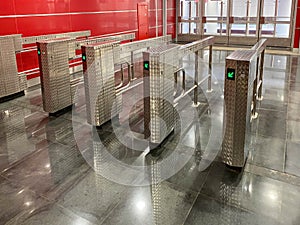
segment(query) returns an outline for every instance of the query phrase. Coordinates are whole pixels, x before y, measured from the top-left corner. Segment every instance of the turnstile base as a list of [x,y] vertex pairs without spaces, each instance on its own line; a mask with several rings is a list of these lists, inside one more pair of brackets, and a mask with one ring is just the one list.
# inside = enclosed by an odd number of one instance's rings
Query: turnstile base
[[225,163],[226,168],[230,170],[235,172],[240,173],[243,171],[244,167],[239,167],[231,166]]
[[49,116],[57,117],[63,115],[63,114],[72,110],[73,105],[69,105],[71,106],[68,106],[58,111],[53,113],[49,113]]
[[0,103],[6,102],[17,98],[25,95],[25,91],[24,90],[22,91],[11,95],[5,96],[0,98]]
[[150,154],[153,156],[157,156],[161,154],[164,149],[163,146],[168,140],[169,137],[173,135],[174,135],[175,131],[174,130],[174,128],[165,138],[162,142],[158,144],[159,143],[154,143],[150,142],[149,144],[150,150]]

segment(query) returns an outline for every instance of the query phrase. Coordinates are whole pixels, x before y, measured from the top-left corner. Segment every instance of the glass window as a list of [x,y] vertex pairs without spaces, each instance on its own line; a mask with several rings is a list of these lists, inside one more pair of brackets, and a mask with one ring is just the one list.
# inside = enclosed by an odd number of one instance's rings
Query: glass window
[[[226,17],[227,15],[227,0],[216,1],[212,0],[209,0],[205,2],[205,16],[208,17],[214,17],[216,18],[221,16]],[[222,16],[221,14],[222,11]]]
[[246,33],[246,24],[232,24],[231,30],[231,34],[234,35],[245,35]]
[[274,34],[274,24],[264,24],[263,23],[262,28],[261,34],[264,36],[273,36]]
[[276,24],[276,32],[275,36],[277,37],[288,38],[289,36],[290,25],[288,24]]
[[276,1],[274,0],[264,0],[263,12],[263,16],[268,17],[274,17],[275,15]]
[[232,16],[235,17],[245,17],[247,14],[247,1],[239,0],[233,0],[233,5]]
[[257,17],[258,5],[258,0],[251,0],[250,3],[249,16],[252,17]]
[[256,24],[249,24],[249,35],[251,36],[255,36],[256,34],[256,30],[257,32],[256,28]]
[[287,20],[285,21],[289,21],[289,19],[291,15],[292,0],[278,0],[278,15],[276,16],[281,17],[286,17]]

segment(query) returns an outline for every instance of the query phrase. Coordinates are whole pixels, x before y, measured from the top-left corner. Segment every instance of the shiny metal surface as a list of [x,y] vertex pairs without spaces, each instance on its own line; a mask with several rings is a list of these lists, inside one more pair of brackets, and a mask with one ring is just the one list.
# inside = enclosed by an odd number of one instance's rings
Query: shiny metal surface
[[52,34],[44,35],[34,36],[26,37],[22,38],[22,43],[25,44],[32,44],[40,41],[52,39],[63,38],[74,38],[83,37],[87,37],[91,35],[91,31],[87,30],[88,31],[82,31],[72,32],[64,33]]
[[[224,162],[230,166],[243,167],[249,150],[249,138],[251,130],[250,121],[251,123],[251,110],[253,95],[253,85],[256,78],[256,56],[256,50],[237,50],[226,58],[225,80],[224,97],[225,104],[224,113],[224,138],[222,150],[222,157]],[[235,79],[231,80],[227,78],[227,69],[235,69]]]
[[100,126],[114,117],[118,115],[122,108],[122,95],[118,94],[115,85],[115,74],[114,66],[124,63],[129,64],[133,67],[134,61],[134,57],[137,57],[143,53],[140,52],[146,48],[160,45],[168,42],[171,40],[171,36],[165,36],[127,43],[121,45],[117,40],[134,37],[130,34],[119,37],[115,36],[110,39],[105,38],[104,40],[111,40],[103,43],[92,43],[82,46],[82,51],[86,56],[86,61],[83,63],[84,67],[84,81],[86,94],[87,110],[87,117],[89,123],[95,126]]
[[174,98],[173,94],[174,90],[171,82],[174,78],[174,73],[179,69],[179,60],[178,55],[180,46],[171,44],[163,46],[151,48],[148,52],[143,52],[143,60],[149,62],[149,71],[144,71],[144,127],[145,133],[144,131],[145,138],[149,138],[149,142],[157,144],[161,143],[172,131],[175,125],[175,120],[174,116],[175,110],[173,106]]
[[0,98],[8,96],[25,90],[27,86],[26,83],[26,79],[24,74],[18,74],[16,56],[17,51],[22,49],[21,35],[15,34],[17,35],[12,35],[0,36]]
[[134,40],[135,38],[135,33],[131,33],[129,34],[124,34],[111,36],[105,37],[96,38],[85,40],[76,41],[76,49],[81,49],[81,46],[91,44],[103,42],[108,41],[121,41]]
[[43,107],[46,112],[53,113],[72,105],[69,68],[70,44],[75,44],[72,40],[68,38],[62,38],[58,39],[38,42],[37,44],[40,51],[39,59],[41,79],[41,83],[43,102]]
[[114,117],[119,113],[122,106],[121,94],[116,104],[114,104],[116,97],[115,81],[114,66],[115,57],[114,52],[114,47],[118,45],[118,42],[110,42],[108,43],[87,45],[82,47],[82,52],[86,57],[86,61],[83,62],[84,74],[84,80],[86,101],[87,117],[87,122],[95,126],[100,126]]
[[[254,148],[250,151],[245,170],[239,173],[227,168],[218,157],[206,171],[199,171],[198,163],[201,159],[196,152],[183,169],[166,181],[159,182],[157,186],[130,187],[113,182],[101,176],[87,165],[78,149],[78,144],[84,144],[86,150],[82,153],[97,163],[97,169],[105,169],[105,160],[99,155],[94,155],[94,143],[89,138],[89,129],[86,129],[86,121],[78,116],[85,113],[85,104],[73,116],[71,111],[57,117],[48,117],[47,113],[43,112],[41,92],[40,88],[29,88],[25,96],[0,104],[0,208],[0,224],[18,225],[103,224],[122,225],[126,224],[161,225],[197,225],[201,224],[226,225],[238,224],[245,225],[298,225],[300,212],[300,160],[300,132],[300,60],[299,56],[272,55],[266,54],[263,93],[265,99],[258,104],[258,119],[253,121],[252,127],[257,127],[252,134]],[[99,133],[103,144],[110,147],[109,152],[124,163],[137,166],[144,165],[146,157],[140,152],[125,147],[118,144],[110,126],[104,126]],[[201,139],[201,149],[205,149],[210,136],[210,129],[213,118],[210,113],[205,113],[200,118],[199,134],[192,127],[184,138],[184,145],[180,146],[181,156],[187,149],[195,146],[196,137]],[[226,51],[213,51],[214,73],[221,85],[224,80],[225,58],[229,53]],[[153,179],[158,182],[162,171],[153,159]],[[172,139],[163,148],[173,151],[176,140]],[[83,125],[77,131],[72,127],[74,123]],[[216,103],[221,112],[223,99]],[[76,132],[81,138],[77,143],[74,137]],[[201,105],[201,110],[208,106]],[[188,61],[188,66],[193,61]],[[198,97],[203,98],[203,94]]]

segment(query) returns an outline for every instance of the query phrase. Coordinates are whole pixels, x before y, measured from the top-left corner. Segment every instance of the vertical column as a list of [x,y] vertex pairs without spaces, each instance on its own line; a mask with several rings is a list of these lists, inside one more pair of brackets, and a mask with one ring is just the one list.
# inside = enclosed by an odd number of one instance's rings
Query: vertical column
[[196,51],[195,54],[195,67],[194,82],[195,87],[194,92],[194,106],[198,106],[198,79],[199,63],[198,59],[199,57],[199,51]]
[[300,49],[299,47],[300,39],[300,2],[299,0],[296,4],[297,7],[296,8],[295,26],[294,39],[294,43],[293,47],[296,49]]
[[[261,57],[260,62],[260,66],[259,64],[260,70],[259,79],[261,82],[261,84],[258,91],[258,100],[262,100],[263,99],[262,95],[263,79],[264,65],[265,49],[261,54],[260,59]],[[257,66],[258,68],[258,65]]]
[[209,48],[209,73],[208,84],[208,88],[207,92],[212,92],[212,84],[211,86],[212,78],[212,53],[213,55],[212,48],[214,46],[210,45]]
[[163,17],[163,34],[164,36],[167,35],[167,0],[161,0],[163,1],[162,3],[163,9],[162,7]]

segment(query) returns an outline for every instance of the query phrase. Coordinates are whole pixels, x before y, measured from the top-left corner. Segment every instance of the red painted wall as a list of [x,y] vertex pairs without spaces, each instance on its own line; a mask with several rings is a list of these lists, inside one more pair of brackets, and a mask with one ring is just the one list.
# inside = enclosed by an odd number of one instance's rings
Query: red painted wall
[[[156,19],[155,0],[72,0],[0,0],[0,35],[15,34],[23,34],[23,37],[54,33],[58,33],[83,30],[91,30],[93,36],[114,33],[124,33],[137,32],[138,25],[137,22],[137,3],[146,2],[149,4],[149,37],[155,37],[156,33]],[[38,64],[36,52],[23,53],[17,57],[18,61],[19,71],[35,68]],[[168,0],[168,33],[175,35],[175,30],[176,0]],[[157,0],[158,4],[158,21],[159,35],[162,35],[162,0]]]
[[297,6],[296,19],[295,33],[294,36],[294,48],[299,48],[300,32],[300,0],[298,0]]

